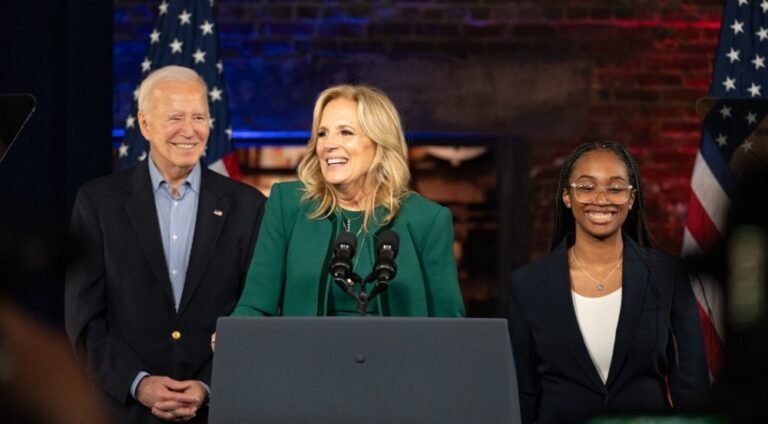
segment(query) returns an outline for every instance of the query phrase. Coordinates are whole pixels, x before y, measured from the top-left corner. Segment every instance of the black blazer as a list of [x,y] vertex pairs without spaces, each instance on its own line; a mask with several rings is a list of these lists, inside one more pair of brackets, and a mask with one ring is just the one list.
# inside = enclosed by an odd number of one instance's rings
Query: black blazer
[[[572,300],[566,241],[562,241],[550,255],[513,273],[509,300],[506,311],[516,365],[523,423],[580,423],[597,414],[630,413],[656,414],[670,410],[664,378],[668,376],[672,401],[676,407],[690,407],[709,384],[703,337],[694,296],[686,272],[679,259],[653,249],[644,249],[625,236],[622,301],[613,354],[607,381],[603,383],[590,357],[579,328]],[[677,356],[671,334],[677,338]]]
[[[130,387],[138,372],[143,370],[153,375],[166,375],[179,380],[195,379],[210,385],[212,358],[210,340],[218,317],[230,314],[240,296],[257,237],[265,199],[256,189],[218,174],[203,166],[196,224],[185,283],[178,312],[175,308],[163,247],[148,167],[146,161],[135,168],[95,179],[82,187],[77,195],[71,220],[72,239],[80,246],[79,253],[68,266],[65,293],[65,319],[67,333],[79,352],[83,354],[95,380],[105,393],[121,422],[156,422],[149,410],[131,397]],[[201,410],[202,422],[208,411]]]

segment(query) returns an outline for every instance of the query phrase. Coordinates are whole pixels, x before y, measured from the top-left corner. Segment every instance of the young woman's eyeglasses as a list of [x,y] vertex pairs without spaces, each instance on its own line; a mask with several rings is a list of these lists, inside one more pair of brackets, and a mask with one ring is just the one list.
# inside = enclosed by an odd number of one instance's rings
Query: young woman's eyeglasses
[[573,191],[575,200],[581,203],[589,204],[594,203],[601,192],[603,193],[608,203],[615,205],[621,205],[625,203],[629,200],[633,185],[612,184],[608,186],[602,187],[595,184],[587,183],[569,183]]

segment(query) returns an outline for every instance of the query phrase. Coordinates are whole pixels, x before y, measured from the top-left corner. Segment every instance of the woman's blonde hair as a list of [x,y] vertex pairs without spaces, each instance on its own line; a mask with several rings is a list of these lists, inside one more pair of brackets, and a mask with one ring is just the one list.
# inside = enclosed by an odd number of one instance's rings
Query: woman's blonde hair
[[326,218],[339,208],[337,193],[334,187],[326,182],[323,176],[316,150],[321,116],[325,108],[331,101],[341,98],[351,100],[357,103],[357,115],[362,132],[378,146],[373,161],[367,174],[374,177],[374,186],[373,195],[368,197],[363,205],[364,216],[363,229],[367,229],[376,207],[380,205],[387,209],[388,213],[380,224],[387,224],[395,217],[399,210],[401,201],[409,191],[410,175],[407,160],[407,147],[398,112],[389,98],[381,91],[375,88],[359,85],[337,85],[329,88],[320,93],[314,107],[311,137],[307,145],[305,154],[298,166],[298,175],[305,187],[305,192],[301,200],[318,202],[318,208],[310,214],[310,218],[317,219]]

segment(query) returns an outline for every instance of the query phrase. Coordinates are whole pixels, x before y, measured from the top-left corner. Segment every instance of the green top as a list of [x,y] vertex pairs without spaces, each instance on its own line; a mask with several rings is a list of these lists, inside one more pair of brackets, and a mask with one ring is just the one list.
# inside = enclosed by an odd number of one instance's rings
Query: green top
[[[375,260],[374,248],[375,244],[375,228],[371,228],[367,231],[363,231],[362,226],[364,215],[364,211],[355,211],[341,210],[336,215],[337,221],[336,234],[346,230],[356,235],[357,243],[356,252],[352,260],[353,271],[359,274],[364,270],[369,271],[373,268]],[[348,294],[335,283],[330,283],[330,293],[327,314],[339,316],[354,316],[359,315],[357,301]],[[380,298],[368,304],[367,314],[378,316]],[[373,284],[369,283],[365,286],[369,292]],[[363,273],[360,277],[365,278],[367,274]],[[355,287],[355,291],[359,291],[359,285]]]
[[[311,219],[307,216],[317,208],[315,202],[301,202],[303,186],[299,181],[273,185],[242,295],[233,313],[237,316],[259,315],[320,316],[357,314],[357,303],[333,282],[328,271],[335,241],[347,220],[351,223],[351,233],[357,234],[362,224],[362,212],[340,211],[325,219]],[[465,315],[453,252],[454,237],[451,214],[449,210],[414,193],[407,196],[401,203],[401,208],[390,229],[399,235],[400,243],[396,259],[397,275],[389,284],[389,288],[371,302],[368,309],[369,313],[391,316],[427,316],[460,317]],[[371,271],[374,261],[375,235],[382,227],[373,221],[366,232],[359,232],[353,270],[363,278]],[[376,210],[376,217],[383,217],[386,211],[381,207]],[[368,284],[368,292],[374,284]]]

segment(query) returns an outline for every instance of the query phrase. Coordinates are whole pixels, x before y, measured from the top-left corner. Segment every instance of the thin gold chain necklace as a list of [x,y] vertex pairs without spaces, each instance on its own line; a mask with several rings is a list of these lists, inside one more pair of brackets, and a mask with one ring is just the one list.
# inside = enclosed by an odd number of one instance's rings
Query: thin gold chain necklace
[[578,259],[575,253],[575,245],[571,250],[572,255],[576,263],[584,274],[591,280],[596,284],[596,289],[599,291],[603,291],[605,288],[605,283],[621,266],[624,259],[620,259],[616,265],[601,282],[588,273],[586,269]]
[[[362,255],[364,245],[367,238],[364,233],[357,249],[357,253],[353,265],[353,269],[357,267],[357,263]],[[346,216],[343,212],[339,211],[342,217],[342,226],[344,230],[351,233],[352,232],[351,225],[352,219]],[[355,235],[356,238],[360,237],[363,228],[362,224]],[[359,219],[361,217],[357,217],[355,220]]]

